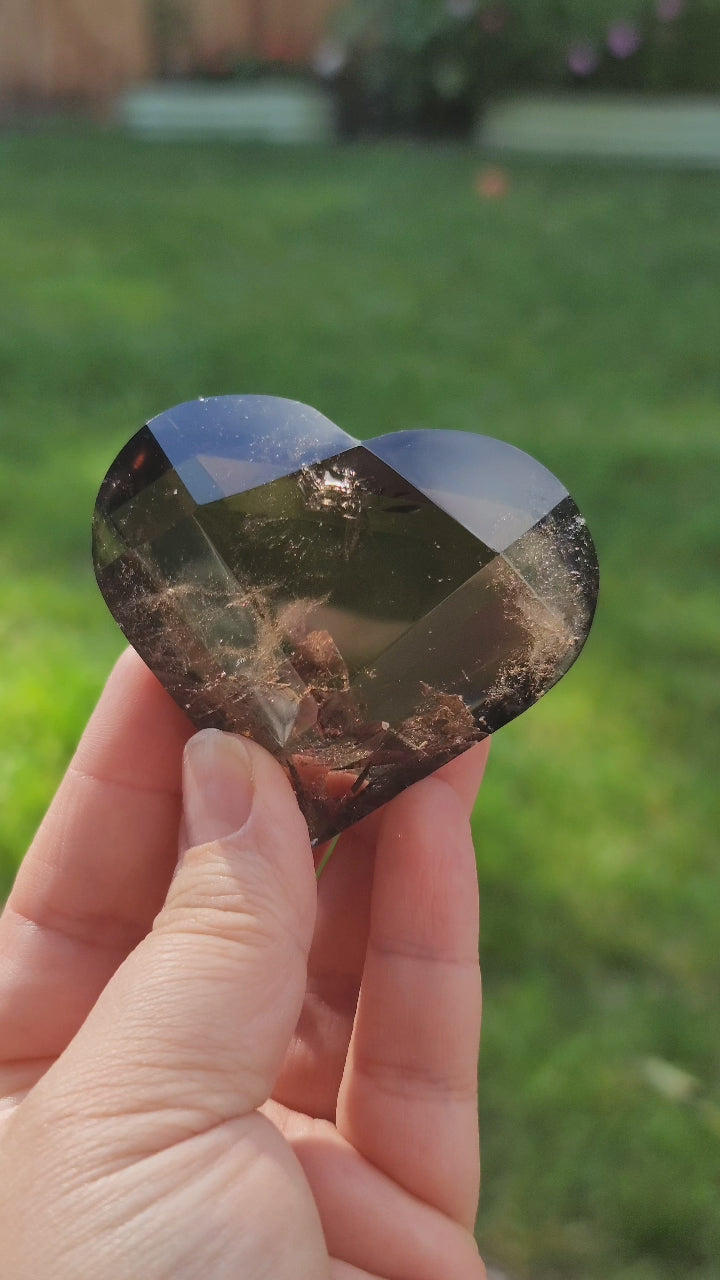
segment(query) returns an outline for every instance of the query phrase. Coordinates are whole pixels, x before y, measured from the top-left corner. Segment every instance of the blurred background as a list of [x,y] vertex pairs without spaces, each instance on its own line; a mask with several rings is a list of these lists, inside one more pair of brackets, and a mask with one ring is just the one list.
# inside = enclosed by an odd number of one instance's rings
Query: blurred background
[[599,548],[604,583],[596,627],[581,662],[550,697],[498,736],[475,822],[482,891],[486,1014],[481,1079],[485,1185],[477,1235],[496,1275],[517,1280],[710,1280],[720,1275],[720,878],[716,789],[720,687],[716,477],[720,442],[720,0],[124,0],[0,0],[0,898],[65,766],[122,640],[93,584],[88,532],[96,488],[120,446],[153,414],[198,395],[252,391],[308,401],[357,437],[420,426],[484,432],[526,448],[562,477],[588,518]]

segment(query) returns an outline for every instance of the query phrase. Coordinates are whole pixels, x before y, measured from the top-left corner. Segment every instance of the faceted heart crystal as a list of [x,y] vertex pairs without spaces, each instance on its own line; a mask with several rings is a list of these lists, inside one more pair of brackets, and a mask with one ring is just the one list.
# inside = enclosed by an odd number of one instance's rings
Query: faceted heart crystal
[[585,521],[562,485],[540,464],[513,447],[487,437],[444,431],[404,431],[360,444],[314,410],[294,402],[266,397],[223,397],[184,404],[147,424],[122,451],[100,488],[94,520],[94,561],[101,592],[127,638],[196,727],[214,727],[254,738],[284,763],[316,843],[326,840],[487,736],[536,702],[571,667],[587,637],[596,603],[599,567]]

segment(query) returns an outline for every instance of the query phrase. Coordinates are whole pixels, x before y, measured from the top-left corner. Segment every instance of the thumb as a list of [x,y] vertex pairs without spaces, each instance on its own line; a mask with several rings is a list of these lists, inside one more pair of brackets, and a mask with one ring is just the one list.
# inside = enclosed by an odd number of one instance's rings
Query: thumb
[[183,1114],[210,1116],[213,1123],[250,1112],[269,1098],[298,1019],[305,991],[307,957],[314,926],[317,887],[307,829],[290,786],[280,766],[263,749],[243,739],[207,729],[187,743],[183,773],[184,833],[188,846],[152,931],[115,975],[57,1068],[91,1083],[95,1101],[105,1084],[115,1099],[123,1088],[126,1108],[150,1113],[172,1112],[174,1125]]

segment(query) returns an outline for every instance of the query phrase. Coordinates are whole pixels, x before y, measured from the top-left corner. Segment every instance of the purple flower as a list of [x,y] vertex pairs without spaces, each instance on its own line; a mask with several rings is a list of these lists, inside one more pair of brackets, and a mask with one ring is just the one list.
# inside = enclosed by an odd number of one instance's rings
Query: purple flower
[[656,16],[662,22],[668,23],[675,21],[681,17],[685,9],[685,0],[657,0],[656,9]]
[[610,53],[619,59],[627,59],[636,53],[642,45],[642,36],[638,28],[629,22],[620,20],[614,23],[608,28],[607,43]]
[[599,55],[595,45],[587,41],[575,43],[569,48],[567,58],[568,66],[573,75],[580,77],[588,77],[596,71],[599,64]]

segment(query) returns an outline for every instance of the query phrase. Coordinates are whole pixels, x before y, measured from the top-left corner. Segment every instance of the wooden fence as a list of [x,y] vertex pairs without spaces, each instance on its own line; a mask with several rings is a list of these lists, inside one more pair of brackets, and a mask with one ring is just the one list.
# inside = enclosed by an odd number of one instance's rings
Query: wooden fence
[[0,0],[0,101],[52,101],[62,99],[108,100],[133,83],[164,74],[179,75],[200,71],[222,75],[238,58],[249,57],[294,62],[308,58],[321,38],[330,13],[339,0]]

